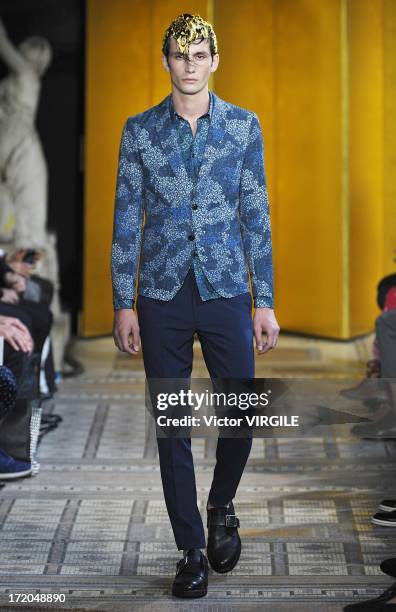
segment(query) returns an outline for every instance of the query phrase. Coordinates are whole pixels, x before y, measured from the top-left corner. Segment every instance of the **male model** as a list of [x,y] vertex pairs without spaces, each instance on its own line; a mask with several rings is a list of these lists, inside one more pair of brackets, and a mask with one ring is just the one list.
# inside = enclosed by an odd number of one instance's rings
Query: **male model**
[[[219,64],[216,36],[211,25],[197,15],[183,14],[174,20],[166,31],[163,42],[163,66],[170,73],[172,92],[160,104],[126,120],[121,141],[115,207],[112,255],[113,298],[115,313],[113,333],[116,347],[133,355],[138,353],[141,339],[146,378],[189,378],[192,370],[194,332],[198,335],[210,378],[254,378],[254,334],[258,353],[262,354],[275,346],[280,331],[273,310],[273,273],[269,209],[264,168],[262,135],[257,115],[224,101],[208,89],[208,80]],[[157,437],[161,474],[165,500],[177,547],[185,553],[178,563],[172,593],[179,597],[200,597],[207,593],[208,563],[205,553],[205,533],[197,502],[191,438]],[[233,570],[240,556],[241,544],[233,502],[252,444],[252,438],[218,438],[214,475],[207,503],[208,558],[213,570],[223,573]],[[136,318],[133,308],[139,255],[140,264]],[[247,268],[251,274],[255,311],[253,323]],[[147,218],[142,230],[143,211]]]

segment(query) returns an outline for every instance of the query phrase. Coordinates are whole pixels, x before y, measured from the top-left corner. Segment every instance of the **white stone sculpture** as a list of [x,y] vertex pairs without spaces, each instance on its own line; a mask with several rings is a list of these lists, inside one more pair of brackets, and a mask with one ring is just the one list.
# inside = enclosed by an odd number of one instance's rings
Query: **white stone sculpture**
[[48,185],[47,166],[39,136],[35,126],[35,122],[41,87],[41,79],[50,64],[52,56],[51,47],[46,39],[36,36],[29,37],[17,47],[9,40],[3,23],[0,18],[0,57],[9,69],[9,73],[0,83],[0,248],[11,253],[20,248],[36,249],[42,252],[42,256],[37,266],[36,273],[54,283],[54,298],[51,306],[54,316],[54,357],[56,370],[61,370],[64,349],[69,333],[68,317],[61,311],[59,292],[60,287],[55,235],[47,231],[47,195]]

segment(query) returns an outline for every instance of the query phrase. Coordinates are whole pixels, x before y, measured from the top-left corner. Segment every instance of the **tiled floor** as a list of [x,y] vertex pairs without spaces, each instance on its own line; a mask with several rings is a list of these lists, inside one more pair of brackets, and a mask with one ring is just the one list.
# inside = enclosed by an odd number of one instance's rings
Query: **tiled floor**
[[[176,549],[163,499],[155,439],[146,427],[144,401],[144,375],[141,357],[131,358],[116,352],[111,338],[76,342],[75,353],[86,365],[85,375],[64,382],[54,401],[47,403],[46,410],[63,416],[63,424],[44,438],[39,451],[40,471],[37,476],[7,484],[0,492],[0,609],[5,609],[10,593],[65,593],[66,601],[59,608],[110,610],[219,610],[340,611],[345,603],[375,596],[392,582],[377,568],[381,559],[396,555],[396,532],[372,525],[369,520],[379,500],[395,494],[396,441],[364,440],[349,435],[350,425],[342,420],[319,435],[316,429],[302,438],[271,437],[254,439],[252,452],[234,503],[241,522],[242,555],[238,565],[228,576],[211,573],[208,597],[186,603],[168,595],[179,553]],[[283,336],[276,351],[257,359],[256,376],[300,378],[325,386],[357,380],[369,355],[370,339],[341,343]],[[214,464],[215,439],[193,438],[193,444],[199,502],[203,517]],[[208,377],[198,343],[195,347],[193,378]]]

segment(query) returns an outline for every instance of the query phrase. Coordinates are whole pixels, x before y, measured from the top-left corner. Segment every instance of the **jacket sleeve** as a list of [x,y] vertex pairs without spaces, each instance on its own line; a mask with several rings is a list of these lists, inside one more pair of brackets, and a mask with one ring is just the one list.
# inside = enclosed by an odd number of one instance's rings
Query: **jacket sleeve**
[[239,217],[244,250],[251,277],[254,303],[255,308],[266,307],[273,308],[273,276],[271,230],[269,205],[264,166],[264,150],[263,139],[260,125],[257,115],[253,113],[246,150],[242,167],[241,175]]
[[111,268],[113,299],[114,310],[123,309],[132,309],[134,305],[136,278],[142,235],[143,205],[143,174],[139,153],[131,119],[127,119],[123,129],[119,151],[115,201],[111,255]]

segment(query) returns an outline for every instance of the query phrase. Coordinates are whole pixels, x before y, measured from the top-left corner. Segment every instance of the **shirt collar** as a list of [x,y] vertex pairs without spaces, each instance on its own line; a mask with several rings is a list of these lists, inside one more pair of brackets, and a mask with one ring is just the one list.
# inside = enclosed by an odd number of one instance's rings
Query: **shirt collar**
[[[172,121],[175,121],[176,117],[179,117],[174,108],[172,94],[170,94],[169,97],[169,109],[170,117]],[[213,95],[211,91],[209,91],[209,108],[207,113],[198,118],[205,117],[209,116],[210,121],[211,120],[213,115]]]

